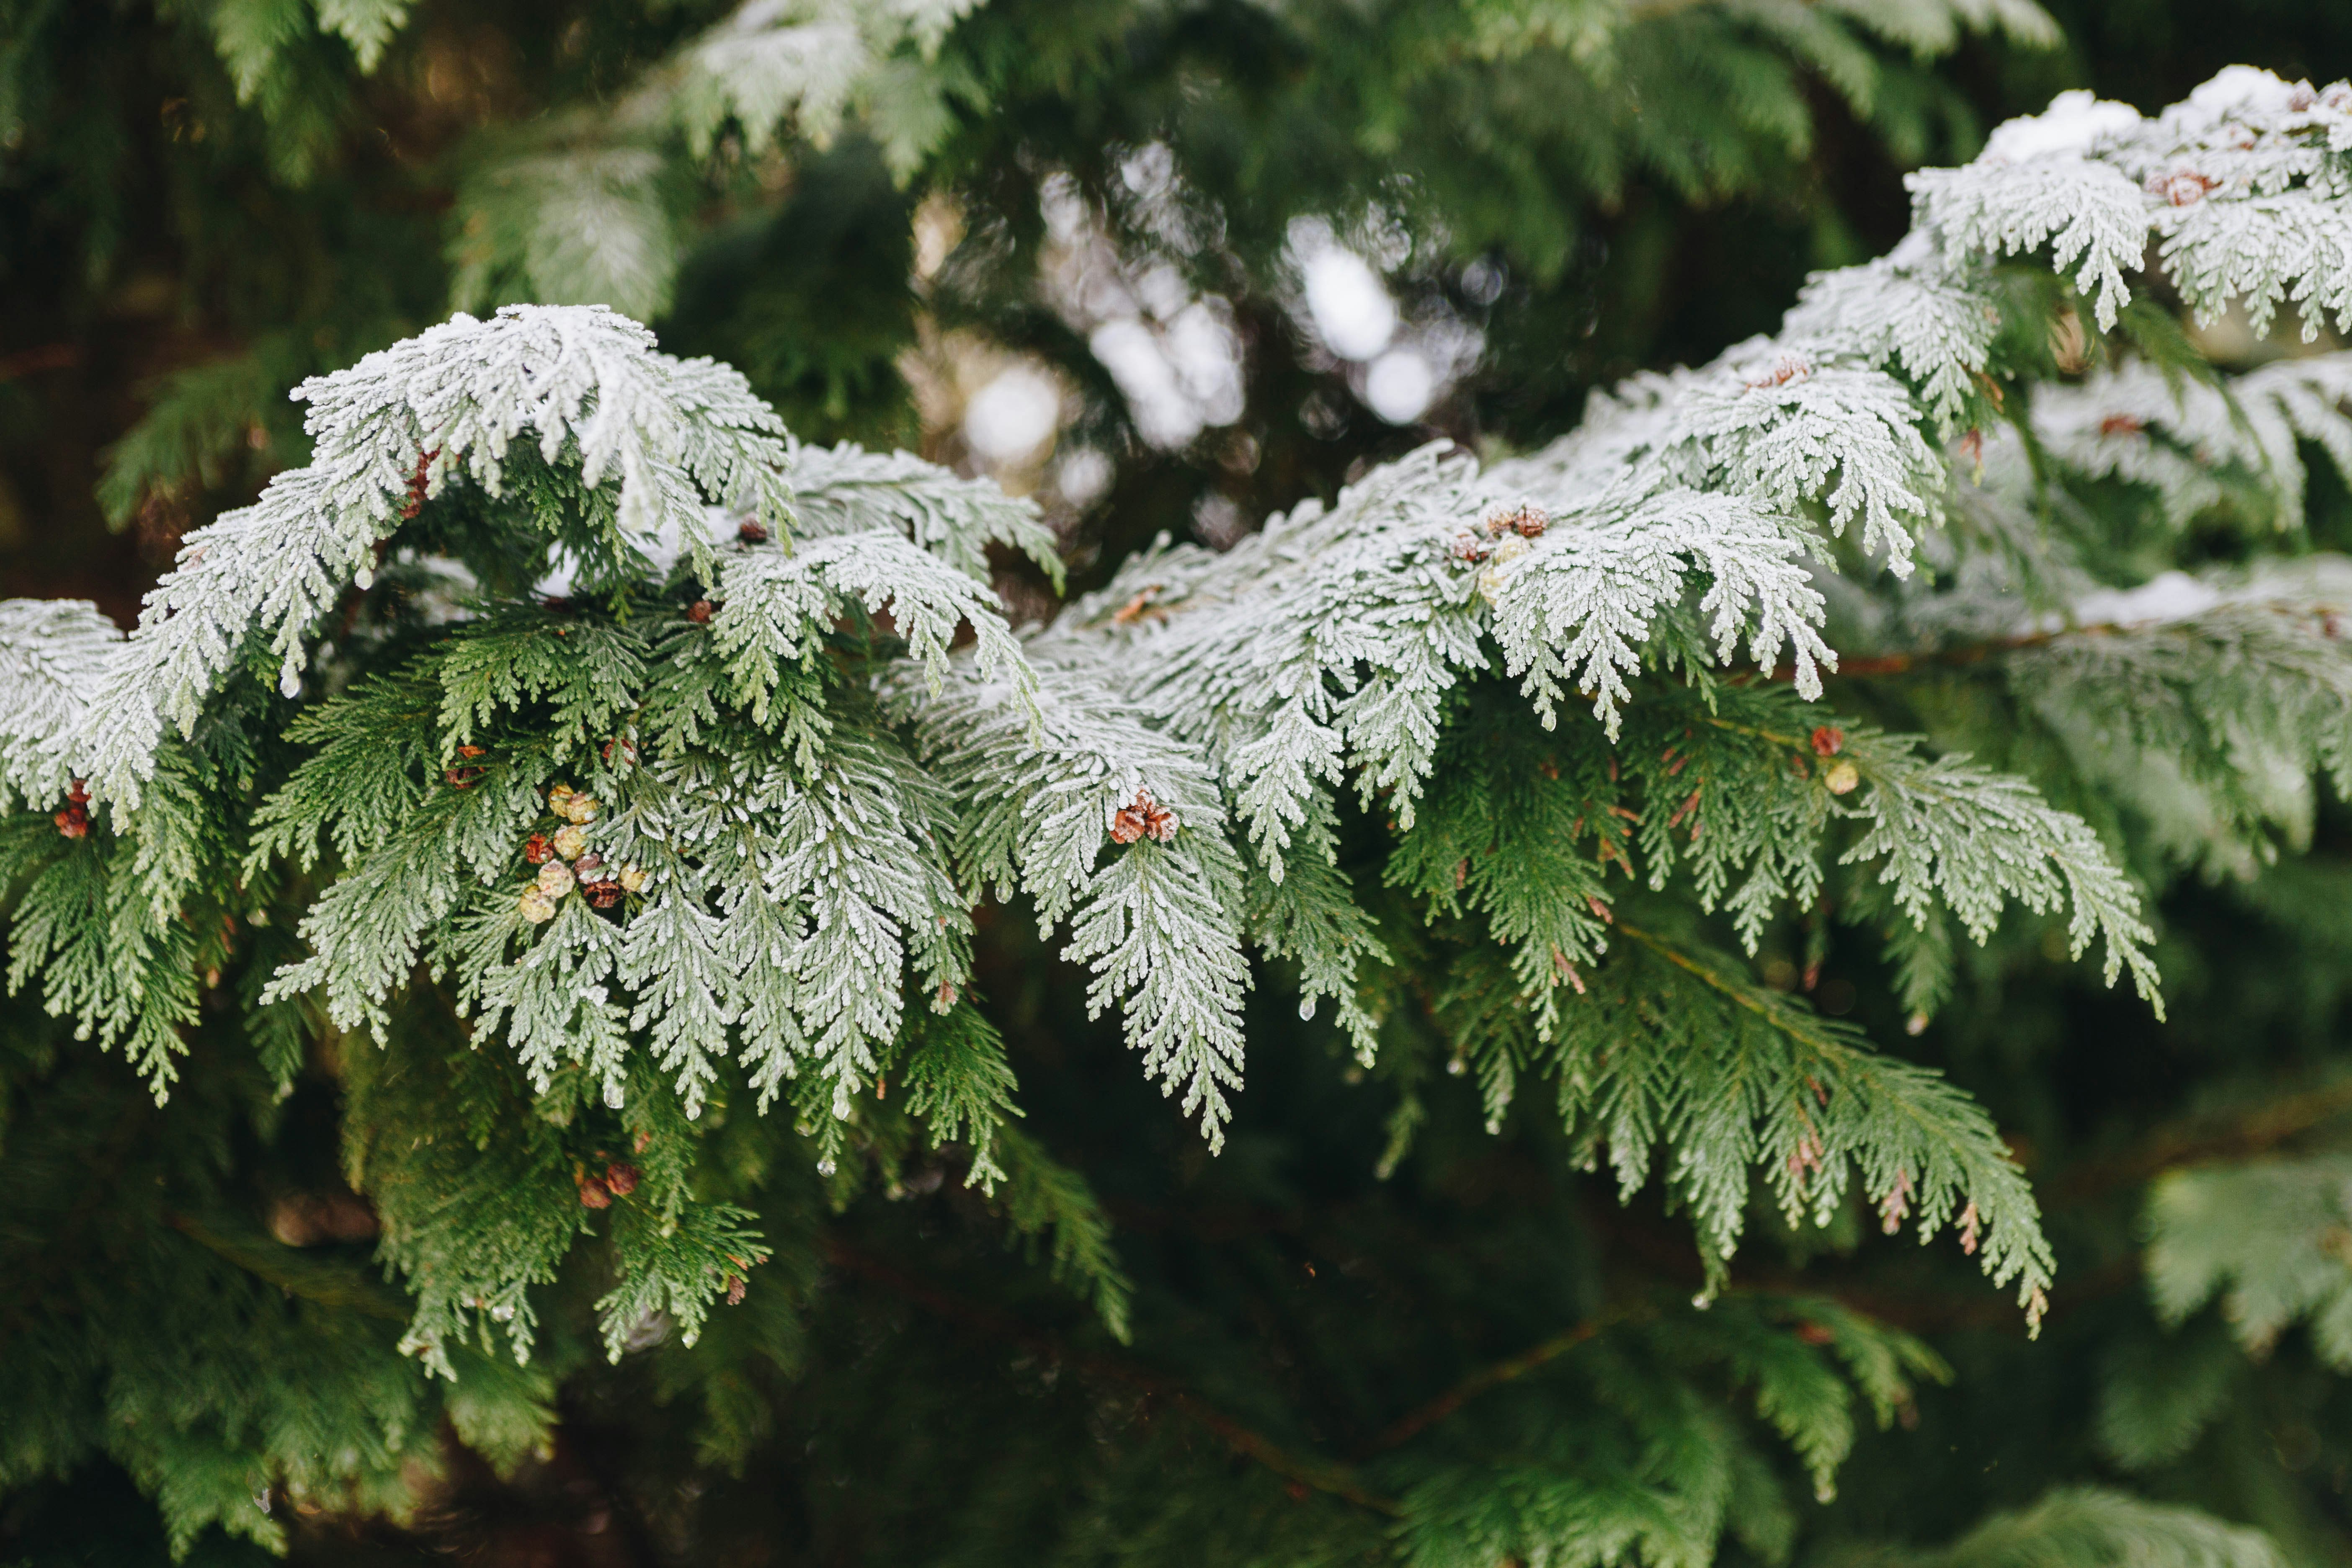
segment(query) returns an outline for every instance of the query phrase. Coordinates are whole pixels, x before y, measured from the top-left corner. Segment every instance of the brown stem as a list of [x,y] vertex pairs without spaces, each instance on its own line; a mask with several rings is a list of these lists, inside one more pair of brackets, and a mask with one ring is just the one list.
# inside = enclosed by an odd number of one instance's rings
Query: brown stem
[[73,343],[57,342],[26,350],[0,358],[0,383],[6,383],[25,375],[50,370],[69,368],[80,363],[80,349]]
[[[2048,646],[2062,638],[2102,637],[2145,628],[2150,624],[2106,623],[2057,628],[1932,651],[1841,658],[1832,675],[1841,678],[1864,678],[1903,675],[1923,668],[1958,668],[1982,663],[2004,654]],[[2278,614],[2308,618],[2317,612],[2315,605],[2282,604],[2267,606]],[[1796,679],[1794,666],[1757,672],[1753,678],[1786,683]],[[2336,636],[2332,622],[2327,636]]]
[[[1861,678],[1906,674],[1921,668],[1963,668],[1988,660],[2002,654],[2047,645],[2063,635],[2103,635],[2117,628],[2110,626],[2089,626],[2053,632],[2041,632],[1928,652],[1860,658],[1842,657],[1834,672],[1824,672],[1841,678]],[[1780,683],[1795,679],[1794,666],[1773,668],[1766,678]]]
[[392,1321],[406,1321],[411,1315],[404,1298],[373,1279],[304,1257],[300,1250],[262,1234],[241,1235],[214,1226],[185,1214],[168,1212],[162,1216],[169,1226],[246,1273],[291,1296],[320,1306]]
[[987,1307],[954,1296],[834,1238],[827,1238],[827,1255],[835,1266],[886,1286],[935,1314],[1041,1352],[1102,1380],[1118,1383],[1165,1403],[1210,1432],[1234,1452],[1255,1462],[1298,1488],[1319,1491],[1370,1510],[1394,1517],[1402,1511],[1397,1502],[1365,1489],[1349,1467],[1315,1456],[1294,1453],[1226,1415],[1172,1380],[1121,1358],[1076,1351]]
[[1620,1309],[1591,1317],[1518,1353],[1479,1369],[1385,1427],[1364,1452],[1367,1456],[1394,1448],[1450,1415],[1478,1395],[1531,1373],[1593,1338],[1606,1327],[1647,1313],[1645,1309]]
[[2064,1172],[2049,1185],[2049,1204],[2053,1208],[2091,1201],[2120,1186],[2137,1184],[2176,1167],[2214,1159],[2260,1152],[2352,1110],[2352,1083],[2340,1083],[2258,1105],[2224,1119],[2207,1117],[2188,1119],[2156,1129],[2137,1148],[2108,1159],[2089,1162]]

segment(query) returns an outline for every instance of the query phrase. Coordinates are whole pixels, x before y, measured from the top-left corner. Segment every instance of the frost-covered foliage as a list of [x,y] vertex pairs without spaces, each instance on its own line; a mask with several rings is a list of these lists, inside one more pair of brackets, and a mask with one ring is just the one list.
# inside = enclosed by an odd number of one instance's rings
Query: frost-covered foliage
[[2258,492],[2281,530],[2301,527],[2305,484],[2298,443],[2317,444],[2338,466],[2352,460],[2352,423],[2343,412],[2352,387],[2352,360],[2334,354],[2274,363],[2221,385],[2183,378],[2138,359],[2090,375],[2078,384],[2047,388],[2033,402],[2033,434],[2069,466],[2092,478],[2118,478],[2157,491],[2167,521],[2177,527],[2224,502],[2233,469],[2266,479]]
[[709,501],[740,501],[780,527],[783,505],[782,426],[732,372],[707,362],[678,362],[650,353],[651,334],[609,311],[511,307],[486,324],[464,316],[298,390],[318,452],[311,466],[278,477],[255,506],[226,516],[194,537],[149,600],[129,656],[113,662],[94,703],[95,728],[86,765],[99,798],[137,807],[166,723],[188,735],[220,676],[264,647],[289,697],[298,692],[308,658],[304,638],[346,584],[372,584],[379,544],[460,473],[495,501],[512,478],[534,489],[569,488],[582,504],[558,511],[551,495],[529,498],[553,534],[613,574],[624,572],[665,534],[691,539],[697,561],[709,562],[702,510]]
[[[982,0],[887,0],[879,4],[856,4],[845,0],[753,0],[688,46],[640,94],[649,102],[658,99],[697,152],[706,152],[723,126],[739,125],[754,152],[770,144],[791,116],[803,133],[821,142],[834,135],[856,96],[905,93],[915,84],[883,81],[901,44],[912,46],[910,65],[933,56],[950,27]],[[926,149],[919,143],[893,151],[919,153]],[[900,128],[886,126],[881,133],[887,142]]]
[[[373,1115],[349,1157],[387,1214],[383,1255],[418,1295],[405,1346],[447,1373],[454,1348],[501,1326],[519,1355],[591,1212],[612,1210],[612,1287],[597,1304],[615,1359],[656,1317],[690,1341],[776,1245],[740,1207],[697,1199],[688,1151],[740,1104],[793,1116],[830,1182],[845,1160],[961,1140],[978,1185],[1122,1329],[1126,1284],[1087,1187],[1020,1135],[1005,1053],[972,989],[971,935],[992,904],[1033,916],[1214,1152],[1244,1102],[1254,984],[1328,1004],[1355,1061],[1394,1085],[1391,1168],[1425,1110],[1420,1040],[1477,1086],[1493,1129],[1542,1080],[1576,1159],[1634,1192],[1655,1172],[1695,1227],[1713,1301],[1764,1189],[1793,1232],[1865,1208],[1885,1232],[1952,1237],[2040,1323],[2056,1264],[2032,1194],[1990,1117],[1936,1074],[1879,1052],[1748,963],[1798,930],[1818,966],[1832,912],[1869,934],[1917,1029],[1952,991],[1958,942],[2028,920],[2159,1008],[2149,914],[2116,846],[2147,821],[2181,859],[2264,853],[2299,820],[2284,781],[2352,770],[2352,685],[2336,564],[2101,588],[2066,531],[2072,487],[2121,486],[2174,530],[2228,503],[2275,538],[2303,515],[2302,442],[2352,458],[2352,370],[2323,355],[2224,379],[2129,356],[2081,331],[2075,304],[2115,322],[2152,226],[2192,302],[2352,301],[2335,160],[2352,145],[2352,98],[2233,75],[2156,122],[2074,104],[2000,133],[1985,161],[1917,181],[1918,232],[1885,260],[1815,279],[1779,335],[1617,388],[1550,447],[1494,462],[1430,446],[1217,552],[1161,542],[1043,626],[1014,634],[990,584],[1016,553],[1059,572],[1033,507],[908,456],[798,447],[730,370],[658,354],[646,331],[602,308],[531,306],[451,322],[306,386],[313,460],[189,541],[126,641],[80,606],[0,606],[0,769],[23,810],[0,839],[16,886],[11,980],[133,1058],[160,1097],[224,963],[268,952],[241,1005],[281,1077],[312,1031],[332,1037]],[[1663,1407],[1629,1423],[1625,1452],[1706,1452],[1673,1477],[1559,1464],[1473,1497],[1444,1470],[1394,1504],[1420,1561],[1701,1561],[1733,1518],[1746,1448]],[[2074,747],[2066,806],[2015,772],[1828,706],[1827,679],[2000,657],[2011,698]],[[1839,1337],[1849,1377],[1726,1312],[1710,1352],[1826,1485],[1850,1436],[1848,1381],[1889,1414],[1909,1352]],[[2246,1542],[2076,1496],[2030,1529],[2170,1542],[2186,1561],[2260,1562]],[[2264,271],[2208,272],[2200,204],[2274,237]],[[2189,203],[2144,189],[2158,149],[2214,175]],[[738,81],[700,115],[781,112]],[[1579,1499],[1608,1487],[1635,1501],[1601,1524]],[[2007,1561],[1995,1527],[1948,1560]],[[430,1018],[466,1044],[436,1056]]]
[[30,807],[66,793],[71,770],[67,748],[91,694],[121,650],[121,632],[91,605],[81,603],[16,600],[0,605],[0,706],[9,715],[5,733],[0,733],[0,787],[8,804]]
[[2205,321],[2232,299],[2240,300],[2259,332],[2283,302],[2299,310],[2308,342],[2326,321],[2352,327],[2352,222],[2346,215],[2346,153],[2352,150],[2352,88],[2290,84],[2252,68],[2236,66],[2154,120],[2084,91],[2063,94],[2046,115],[2002,126],[1972,165],[1910,176],[1923,225],[1949,258],[2036,250],[2046,244],[2084,295],[2094,295],[2100,327],[2111,328],[2131,294],[2123,275],[2137,268],[2151,238],[2160,248],[2167,278]]

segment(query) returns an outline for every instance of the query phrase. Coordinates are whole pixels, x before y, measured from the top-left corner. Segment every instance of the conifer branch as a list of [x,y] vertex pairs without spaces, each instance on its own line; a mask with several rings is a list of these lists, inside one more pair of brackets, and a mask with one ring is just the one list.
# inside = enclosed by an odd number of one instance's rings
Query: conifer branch
[[[187,540],[126,640],[92,606],[0,603],[0,851],[11,984],[61,1021],[0,1030],[0,1485],[81,1497],[103,1463],[155,1500],[172,1550],[215,1528],[299,1550],[281,1510],[403,1515],[448,1433],[499,1468],[552,1449],[559,1384],[651,1392],[598,1436],[644,1432],[663,1467],[756,1464],[917,1496],[806,1489],[811,1540],[887,1557],[945,1519],[967,1556],[1696,1568],[1811,1553],[1799,1473],[1825,1500],[1864,1419],[1905,1416],[1941,1363],[1899,1328],[2014,1322],[2006,1301],[1956,1307],[1855,1251],[1854,1220],[1930,1239],[2015,1291],[2030,1334],[2054,1277],[2041,1200],[1984,1107],[1785,985],[1834,960],[1830,918],[1882,944],[1901,1010],[1918,1020],[1976,976],[2101,943],[2159,1016],[2150,900],[2175,872],[2252,873],[2323,822],[2320,779],[2352,791],[2352,564],[2306,551],[2352,469],[2352,354],[2217,374],[2171,305],[2352,331],[2352,95],[2240,68],[2158,117],[2074,94],[1912,181],[1914,232],[1893,253],[1810,279],[1769,333],[1601,392],[1550,445],[1497,458],[1439,443],[1371,468],[1220,550],[1170,544],[1017,632],[992,587],[1009,555],[1058,581],[1095,525],[906,454],[812,445],[738,376],[607,309],[462,317],[305,384],[300,434],[271,400],[392,331],[380,311],[453,290],[613,301],[738,353],[759,383],[840,429],[909,414],[887,367],[936,305],[984,331],[1015,293],[1061,313],[1060,455],[1164,431],[1116,349],[1150,341],[1202,419],[1239,397],[1259,311],[1292,310],[1360,402],[1386,384],[1327,329],[1310,240],[1389,268],[1400,355],[1480,353],[1473,312],[1491,269],[1539,314],[1563,234],[1513,206],[1629,170],[1735,195],[1802,160],[1818,84],[1878,128],[1927,124],[1938,89],[1915,62],[1969,29],[2042,37],[2032,0],[989,9],[980,0],[753,0],[707,18],[607,6],[487,95],[445,91],[446,16],[411,37],[412,0],[194,0],[136,9],[138,72],[76,59],[72,6],[37,6],[0,56],[0,142],[79,222],[120,149],[185,199],[166,228],[260,175],[273,246],[222,231],[100,496],[110,521],[177,531],[205,497],[287,470]],[[2144,1259],[2120,1245],[2066,1304],[2156,1285],[2095,1366],[2106,1456],[2161,1464],[2217,1402],[2300,1373],[2297,1322],[2323,1362],[2352,1368],[2352,1161],[2292,1142],[2352,1108],[2335,1086],[2199,1120],[2055,1173],[2052,1201],[2080,1206],[2147,1183]],[[1298,1203],[1371,1178],[1371,1129],[1313,1089],[1243,1137],[1248,1053],[1335,1044],[1398,1095],[1381,1179],[1428,1127],[1415,1192],[1351,1202],[1345,1238],[1292,1225],[1350,1279],[1301,1292],[1268,1236],[1117,1234],[1064,1137],[1134,1194],[1161,1153],[1142,1110],[1090,1081],[1037,1083],[1113,1035],[1081,1029],[1023,1063],[974,973],[1051,1020],[1051,959],[997,928],[986,905],[1022,905],[1211,1153],[1233,1156],[1187,1197],[1288,1204],[1302,1156],[1351,1171],[1298,1171]],[[1199,1377],[936,1289],[855,1233],[960,1166],[975,1205],[1122,1342],[1192,1321]],[[2273,1568],[2251,1532],[2109,1493],[2062,1489],[1938,1550],[1877,1555],[1941,1568],[2129,1561],[2157,1568]],[[347,1256],[278,1247],[232,1215],[315,1154],[319,1107],[373,1209],[383,1289]],[[955,1353],[877,1359],[860,1297],[889,1291],[1071,1378],[1031,1419],[971,1405]],[[431,161],[456,194],[420,227],[337,172],[350,132],[431,75],[420,126],[488,120]],[[1575,1205],[1659,1289],[1570,1325],[1526,1301],[1573,1300],[1589,1259],[1528,1229]],[[691,1486],[602,1489],[646,1505],[624,1532],[723,1558]],[[2287,1518],[2294,1431],[2209,1428]],[[44,125],[82,83],[130,93],[147,140]],[[283,288],[355,234],[401,258],[376,287]],[[1315,184],[1229,225],[1274,125]],[[1461,1376],[1399,1414],[1380,1360],[1453,1344]],[[219,351],[219,300],[333,296]],[[1069,85],[1107,82],[1134,139],[1072,137]],[[1778,1204],[1791,1253],[1848,1257],[1759,1268],[1758,1205]],[[1195,477],[1249,448],[1238,426],[1167,461]],[[1801,1303],[1764,1296],[1802,1270],[1847,1288]],[[1859,679],[1883,729],[1818,700]],[[786,1452],[793,1409],[824,1415],[825,1442]],[[1454,1201],[1480,1167],[1515,1201]]]
[[[530,307],[459,319],[304,387],[316,452],[255,505],[193,535],[127,642],[86,606],[0,605],[0,879],[15,889],[12,981],[112,1045],[161,1092],[220,970],[257,966],[264,1010],[316,994],[330,1027],[384,1042],[346,1062],[353,1174],[417,1300],[403,1347],[432,1373],[504,1324],[519,1358],[573,1247],[609,1240],[613,1287],[595,1304],[607,1354],[657,1315],[686,1345],[767,1252],[752,1215],[697,1183],[702,1112],[787,1100],[824,1178],[892,1072],[889,1138],[969,1140],[973,1179],[1123,1332],[1129,1282],[1088,1190],[1017,1131],[1009,1064],[967,1000],[977,908],[1027,900],[1213,1152],[1241,1093],[1251,948],[1296,965],[1302,1014],[1329,997],[1360,1061],[1381,1048],[1377,963],[1444,950],[1433,1014],[1499,1136],[1520,1084],[1548,1077],[1573,1159],[1607,1157],[1623,1194],[1663,1168],[1697,1232],[1704,1294],[1721,1290],[1760,1173],[1790,1224],[1830,1225],[1857,1188],[1887,1232],[1951,1230],[2034,1325],[2053,1276],[2040,1206],[1983,1110],[1937,1078],[1675,934],[1719,913],[1751,957],[1839,879],[1847,912],[1885,926],[1906,1003],[1923,1013],[1949,986],[1951,932],[2060,912],[2161,1012],[2141,894],[2101,835],[2137,827],[2160,856],[2266,848],[2299,819],[2283,778],[2352,777],[2352,703],[2326,562],[2307,578],[2151,582],[2122,608],[2093,604],[2071,505],[2123,490],[2161,540],[2219,510],[2299,522],[2306,443],[2352,464],[2352,358],[2314,356],[2227,381],[2175,375],[2134,281],[2153,233],[2171,282],[2201,311],[2232,297],[2352,324],[2352,102],[2244,79],[2158,121],[2102,111],[2005,128],[1986,158],[1916,178],[1914,239],[1866,268],[1823,275],[1772,336],[1598,395],[1576,429],[1537,453],[1490,464],[1439,443],[1384,466],[1223,552],[1156,546],[1103,592],[1017,637],[989,589],[992,552],[1055,570],[1037,509],[906,456],[798,445],[734,373],[657,354],[646,330],[604,310]],[[1434,1465],[1391,1498],[1119,1359],[1053,1353],[1156,1397],[1285,1481],[1402,1521],[1407,1552],[1699,1562],[1727,1528],[1734,1476],[1754,1458],[1728,1426],[1685,1419],[1687,1372],[1612,1365],[1630,1452],[1688,1459]],[[1852,1389],[1885,1416],[1923,1352],[1848,1323],[1826,1330],[1847,1373],[1761,1315],[1675,1323],[1674,1343],[1756,1395],[1823,1489],[1853,1440]],[[1812,707],[1828,678],[1997,665],[2063,753],[2079,815],[2023,781]],[[772,75],[703,39],[645,109],[689,143],[732,119],[756,143],[792,107],[813,118],[850,89]],[[1390,1448],[1591,1342],[1601,1324],[1573,1326],[1397,1417]],[[648,195],[645,147],[608,141],[533,175],[667,222]],[[2032,393],[2057,309],[2133,328],[2137,357],[2086,356],[2079,382]],[[2177,1295],[2261,1261],[2206,1244]],[[2071,631],[2020,621],[2015,588],[2076,609]],[[1826,627],[1920,648],[1840,661]],[[236,1237],[189,1234],[254,1280],[268,1278]],[[1979,460],[1981,487],[1955,483],[1956,458]]]

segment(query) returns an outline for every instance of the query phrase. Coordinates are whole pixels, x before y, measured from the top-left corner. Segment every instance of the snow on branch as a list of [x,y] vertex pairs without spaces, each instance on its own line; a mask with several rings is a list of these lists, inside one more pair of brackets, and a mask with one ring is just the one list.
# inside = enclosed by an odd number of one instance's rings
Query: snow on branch
[[34,809],[65,793],[70,773],[68,743],[123,643],[122,633],[91,604],[82,601],[0,600],[0,804]]
[[2307,342],[2331,315],[2340,329],[2352,328],[2352,84],[2339,82],[2320,90],[2240,65],[2228,68],[2158,117],[2146,120],[2128,105],[2095,100],[2087,90],[2061,94],[2047,112],[1999,127],[1974,163],[1907,175],[1919,226],[1936,237],[1951,264],[2050,248],[2054,265],[2095,300],[2099,326],[2111,329],[2130,295],[2123,274],[2138,268],[2151,236],[2158,243],[2165,273],[2204,321],[2234,297],[2261,333],[2283,302],[2299,308]]
[[2298,443],[2316,443],[2347,473],[2352,467],[2352,353],[2282,360],[2223,383],[2195,379],[2137,360],[2094,373],[2079,384],[2039,388],[2031,411],[2035,436],[2072,470],[2090,478],[2116,478],[2147,486],[2157,491],[2168,521],[2176,528],[2222,501],[2234,481],[2250,481],[2278,502],[2273,521],[2282,529],[2301,527],[2306,479]]
[[372,583],[378,543],[458,478],[499,496],[518,438],[531,437],[541,462],[575,462],[584,489],[614,490],[611,526],[616,549],[643,548],[669,530],[705,557],[704,503],[747,503],[779,530],[790,516],[782,425],[736,373],[707,361],[683,363],[656,353],[649,331],[604,309],[515,306],[483,322],[463,316],[297,389],[315,447],[311,464],[275,478],[259,501],[190,535],[174,568],[150,595],[138,628],[110,671],[84,743],[95,797],[136,806],[166,723],[189,733],[212,690],[257,637],[292,696],[309,659],[304,639],[345,586]]
[[903,452],[876,453],[847,442],[832,447],[793,446],[793,496],[796,532],[807,539],[872,525],[878,514],[898,524],[917,546],[937,552],[953,567],[984,583],[989,577],[987,546],[1000,543],[1032,560],[1060,584],[1064,570],[1052,532],[1039,521],[1035,502],[1009,495],[991,480],[965,479]]

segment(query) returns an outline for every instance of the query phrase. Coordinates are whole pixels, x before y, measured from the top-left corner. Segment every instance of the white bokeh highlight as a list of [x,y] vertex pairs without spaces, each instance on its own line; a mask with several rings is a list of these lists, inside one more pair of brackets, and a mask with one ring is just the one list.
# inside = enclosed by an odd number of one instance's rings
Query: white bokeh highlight
[[[1181,268],[1167,261],[1141,264],[1121,255],[1074,180],[1057,174],[1043,185],[1042,206],[1051,237],[1044,266],[1047,295],[1066,321],[1086,334],[1089,348],[1123,395],[1138,434],[1150,446],[1171,450],[1185,447],[1208,428],[1231,425],[1241,417],[1244,405],[1243,349],[1228,301],[1217,295],[1196,295]],[[1140,201],[1171,204],[1177,183],[1171,156],[1156,144],[1139,151],[1123,164],[1123,181]]]
[[1399,311],[1384,283],[1360,256],[1334,243],[1328,243],[1300,258],[1304,292],[1311,321],[1323,342],[1339,357],[1358,361],[1372,360],[1391,344],[1399,325]]
[[998,374],[972,396],[964,412],[962,434],[974,454],[992,466],[1012,465],[1033,457],[1055,436],[1061,419],[1061,393],[1052,379],[1032,365],[1014,365]]
[[1361,398],[1382,420],[1398,425],[1409,424],[1421,416],[1433,401],[1437,389],[1436,371],[1426,357],[1415,349],[1402,347],[1381,355],[1366,371]]

